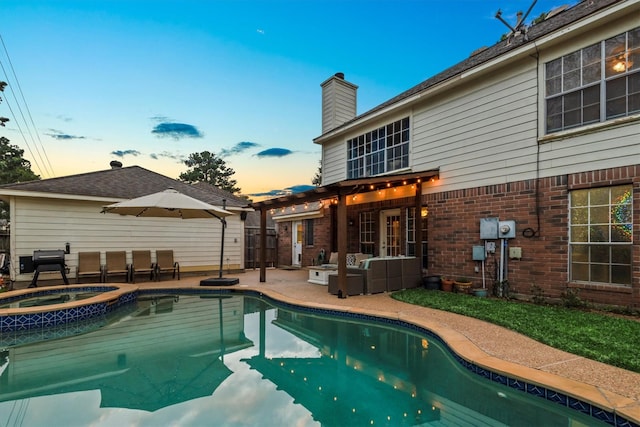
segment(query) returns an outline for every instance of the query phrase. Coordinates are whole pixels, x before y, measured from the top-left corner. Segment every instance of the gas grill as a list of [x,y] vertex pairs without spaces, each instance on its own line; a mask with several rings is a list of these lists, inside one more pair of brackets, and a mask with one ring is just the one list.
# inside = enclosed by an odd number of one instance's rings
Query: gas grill
[[37,280],[40,272],[51,271],[59,271],[61,274],[65,285],[69,284],[66,274],[65,254],[65,250],[34,250],[33,257],[34,275],[31,283],[29,287],[37,287]]

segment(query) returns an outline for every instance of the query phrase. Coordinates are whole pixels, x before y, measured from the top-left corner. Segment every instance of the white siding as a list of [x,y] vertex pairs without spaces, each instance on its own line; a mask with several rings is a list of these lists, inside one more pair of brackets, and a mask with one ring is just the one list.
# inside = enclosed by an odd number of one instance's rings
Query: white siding
[[636,17],[624,16],[612,21],[613,25],[587,26],[578,30],[573,34],[565,33],[539,46],[539,61],[535,57],[535,53],[505,56],[503,62],[492,65],[485,64],[431,88],[419,96],[403,101],[405,106],[390,107],[364,119],[323,142],[323,183],[327,184],[346,179],[346,140],[390,121],[403,110],[411,116],[412,136],[410,150],[410,167],[413,172],[440,168],[440,180],[433,185],[427,184],[422,190],[426,192],[446,191],[551,176],[636,164],[640,164],[640,122],[637,115],[593,126],[579,128],[555,137],[545,136],[544,67],[545,62],[622,32],[638,25]]
[[423,170],[440,168],[440,184],[437,190],[448,190],[476,186],[480,183],[493,184],[535,176],[536,146],[536,78],[535,67],[526,68],[521,66],[511,77],[499,76],[484,80],[482,87],[452,94],[433,100],[427,105],[415,108],[413,119],[412,170]]
[[[31,256],[36,249],[64,249],[66,242],[70,243],[71,252],[65,259],[71,273],[69,277],[74,277],[79,251],[100,251],[103,264],[105,260],[104,252],[111,250],[127,250],[127,262],[131,262],[131,249],[148,249],[152,251],[152,260],[155,261],[155,250],[160,249],[174,249],[174,259],[180,263],[181,272],[219,270],[222,224],[216,219],[194,219],[142,218],[100,213],[103,204],[96,202],[13,197],[12,202],[11,246],[12,260],[12,275],[19,273],[19,256]],[[243,243],[243,224],[238,214],[227,217],[227,227],[225,231],[224,258],[223,269],[242,269]],[[58,278],[59,274],[41,274],[39,280]],[[18,275],[16,280],[30,280],[32,274]]]
[[347,159],[346,144],[346,140],[342,140],[323,145],[322,182],[323,185],[337,182],[346,179],[346,165]]

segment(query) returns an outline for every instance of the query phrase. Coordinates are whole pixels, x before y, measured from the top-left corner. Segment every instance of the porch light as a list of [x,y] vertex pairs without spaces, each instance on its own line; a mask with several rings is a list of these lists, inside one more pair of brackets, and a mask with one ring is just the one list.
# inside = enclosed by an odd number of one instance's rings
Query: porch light
[[426,207],[422,207],[421,210],[421,217],[424,218],[428,216],[428,209]]

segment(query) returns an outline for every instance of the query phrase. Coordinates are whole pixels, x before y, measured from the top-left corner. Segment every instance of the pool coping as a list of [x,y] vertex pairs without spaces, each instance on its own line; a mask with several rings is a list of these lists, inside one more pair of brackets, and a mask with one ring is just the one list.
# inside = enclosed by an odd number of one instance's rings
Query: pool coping
[[[517,389],[523,387],[522,391],[559,403],[572,404],[569,408],[580,411],[612,425],[635,427],[640,426],[640,401],[578,381],[555,374],[501,359],[487,353],[462,334],[447,326],[431,320],[422,318],[414,314],[367,308],[342,303],[338,305],[318,302],[291,297],[275,290],[258,285],[241,284],[230,287],[202,287],[190,284],[179,284],[172,283],[155,284],[147,283],[143,286],[118,283],[94,285],[99,287],[114,286],[123,289],[118,291],[111,291],[83,300],[59,304],[60,309],[76,308],[77,303],[84,303],[95,298],[101,303],[113,301],[114,293],[120,293],[124,290],[137,294],[165,292],[170,293],[200,293],[219,292],[240,293],[247,292],[265,296],[280,303],[322,312],[323,310],[355,317],[374,317],[415,326],[436,336],[451,350],[462,366],[474,373]],[[47,306],[19,309],[21,313],[35,313],[47,311]],[[93,285],[49,286],[45,289],[87,288]],[[12,295],[29,293],[32,289],[10,291]],[[16,309],[1,309],[0,314],[8,314],[7,311]],[[600,409],[596,414],[592,413],[592,407]],[[582,402],[589,404],[589,408],[582,408]],[[506,383],[513,379],[514,384]]]

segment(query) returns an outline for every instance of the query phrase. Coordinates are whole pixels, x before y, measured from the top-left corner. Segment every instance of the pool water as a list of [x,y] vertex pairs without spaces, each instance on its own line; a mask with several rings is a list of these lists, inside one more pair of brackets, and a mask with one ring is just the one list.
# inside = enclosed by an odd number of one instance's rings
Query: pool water
[[437,338],[381,322],[370,322],[301,311],[242,294],[200,296],[178,295],[139,296],[136,308],[87,333],[11,346],[0,352],[0,425],[51,426],[122,425],[267,426],[436,425],[459,426],[567,426],[598,425],[598,421],[589,416],[478,376],[463,368]]
[[0,304],[0,309],[13,308],[21,308],[53,305],[66,303],[72,301],[77,301],[90,298],[100,294],[100,292],[91,292],[83,291],[75,292],[63,292],[53,293],[49,295],[32,296],[28,295],[23,299],[13,300],[12,302]]

